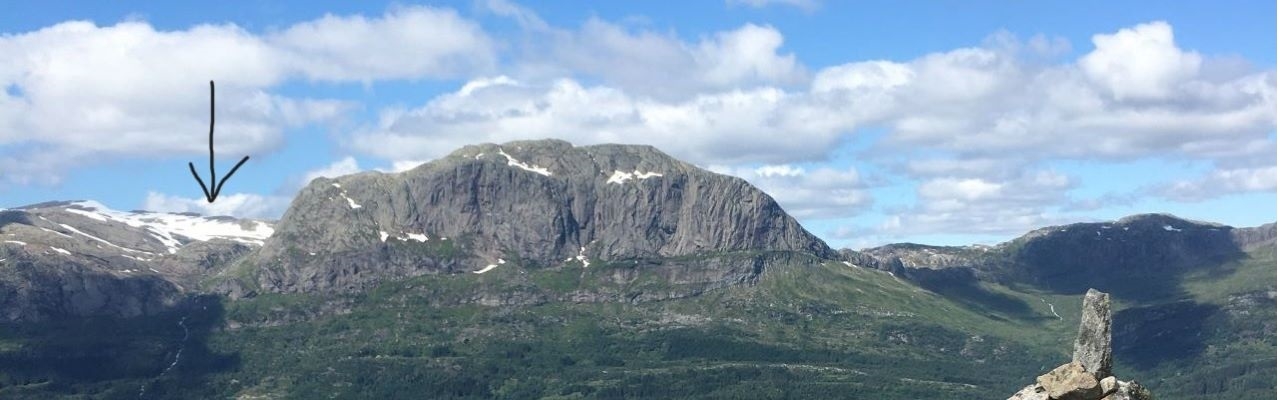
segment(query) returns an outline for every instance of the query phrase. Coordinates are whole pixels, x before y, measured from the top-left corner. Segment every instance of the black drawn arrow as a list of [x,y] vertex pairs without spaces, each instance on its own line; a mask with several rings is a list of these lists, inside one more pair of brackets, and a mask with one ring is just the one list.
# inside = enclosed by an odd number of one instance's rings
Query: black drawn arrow
[[210,184],[212,184],[212,191],[205,183],[197,173],[193,163],[189,162],[189,167],[193,176],[200,185],[208,202],[213,203],[219,194],[227,179],[231,177],[249,158],[248,155],[241,159],[221,181],[217,179],[214,165],[214,82],[210,80],[210,115],[209,138],[209,158]]

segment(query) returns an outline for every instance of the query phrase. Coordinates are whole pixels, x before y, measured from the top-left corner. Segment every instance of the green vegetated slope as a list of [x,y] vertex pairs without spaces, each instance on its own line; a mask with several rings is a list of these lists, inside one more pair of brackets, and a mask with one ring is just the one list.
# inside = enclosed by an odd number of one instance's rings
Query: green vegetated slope
[[[913,399],[1002,398],[1069,358],[1081,297],[982,283],[968,293],[945,297],[883,272],[831,262],[770,269],[753,285],[734,286],[680,299],[637,303],[556,301],[558,297],[599,289],[592,284],[628,265],[598,263],[529,270],[510,262],[484,274],[433,275],[386,283],[364,294],[322,297],[303,294],[269,294],[237,301],[203,297],[170,315],[125,321],[101,320],[27,325],[0,330],[0,398],[140,398],[206,398],[824,398]],[[1165,399],[1274,398],[1275,388],[1275,250],[1271,247],[1251,253],[1248,258],[1185,275],[1180,284],[1184,295],[1136,303],[1117,300],[1116,329],[1118,375],[1139,379]],[[655,277],[610,290],[626,292],[663,292],[667,285]],[[166,372],[181,349],[180,362]]]
[[1246,259],[1195,271],[1183,276],[1180,286],[1186,295],[1127,307],[1116,314],[1117,358],[1125,376],[1147,377],[1143,380],[1165,399],[1252,399],[1275,398],[1276,394],[1276,247],[1267,246],[1250,253]]

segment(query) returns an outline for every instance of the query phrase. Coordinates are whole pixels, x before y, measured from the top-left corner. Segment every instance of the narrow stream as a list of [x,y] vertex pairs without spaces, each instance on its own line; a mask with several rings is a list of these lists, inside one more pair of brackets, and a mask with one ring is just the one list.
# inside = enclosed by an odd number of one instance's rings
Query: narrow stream
[[171,364],[167,367],[157,376],[151,379],[151,382],[145,383],[140,387],[139,398],[143,398],[145,396],[147,385],[156,381],[163,377],[173,369],[179,363],[182,354],[185,349],[186,342],[189,338],[189,328],[184,324],[188,316],[184,316],[179,320],[178,324],[183,330],[184,334],[174,358]]
[[1048,305],[1053,315],[1061,320],[1063,320],[1063,319],[1056,311],[1053,304],[1048,302],[1042,297],[1039,299],[1044,303]]

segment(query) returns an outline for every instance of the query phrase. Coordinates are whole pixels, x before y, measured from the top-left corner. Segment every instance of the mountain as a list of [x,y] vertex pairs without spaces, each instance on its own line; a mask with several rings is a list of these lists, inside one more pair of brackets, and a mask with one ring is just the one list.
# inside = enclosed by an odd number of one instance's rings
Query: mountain
[[[1219,224],[1187,220],[1165,214],[1140,214],[1108,222],[1079,223],[1041,228],[995,246],[973,246],[949,247],[912,244],[895,244],[864,250],[866,254],[882,259],[898,259],[907,268],[906,275],[936,276],[938,270],[961,269],[988,280],[1012,284],[1024,284],[1058,293],[1081,293],[1090,288],[1111,292],[1119,297],[1152,299],[1178,295],[1172,283],[1178,281],[1178,275],[1246,257],[1247,252],[1263,247],[1275,247],[1275,223],[1249,228],[1236,228]],[[970,274],[953,272],[949,275],[966,276]]]
[[274,223],[180,214],[113,211],[92,202],[46,203],[0,212],[0,398],[860,398],[917,399],[994,398],[1013,393],[1064,360],[1079,327],[1085,288],[1112,293],[1114,375],[1137,380],[1162,399],[1275,398],[1275,225],[1239,228],[1152,214],[1039,229],[999,245],[955,247],[897,244],[862,250],[834,250],[804,229],[766,194],[737,178],[707,172],[646,146],[574,146],[557,140],[472,145],[408,171],[317,179],[300,191],[281,220]]
[[828,259],[834,252],[785,213],[771,197],[739,178],[712,173],[674,159],[649,146],[604,145],[575,147],[564,141],[545,140],[469,146],[411,170],[395,174],[370,172],[334,179],[316,179],[300,192],[276,227],[277,231],[246,264],[248,282],[232,281],[222,285],[228,294],[261,290],[273,292],[320,292],[364,290],[386,281],[425,274],[476,272],[519,265],[528,269],[571,265],[588,268],[606,263],[641,264],[673,283],[686,285],[691,292],[752,279],[778,258],[767,253],[800,253]]
[[173,306],[195,287],[199,279],[259,246],[273,233],[270,223],[221,217],[142,212],[119,212],[92,201],[42,203],[0,212],[0,281],[0,321],[31,321],[56,316],[102,316],[131,317],[158,313]]

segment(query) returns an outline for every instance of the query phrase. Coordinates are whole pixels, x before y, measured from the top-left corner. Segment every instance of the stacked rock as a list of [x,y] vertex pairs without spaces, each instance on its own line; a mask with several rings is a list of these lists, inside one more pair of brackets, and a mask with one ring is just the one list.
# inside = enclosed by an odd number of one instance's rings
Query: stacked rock
[[1112,375],[1111,322],[1110,298],[1108,294],[1090,288],[1084,298],[1081,322],[1075,343],[1072,361],[1062,365],[1037,378],[1036,383],[1023,388],[1007,400],[1153,400],[1151,393],[1136,381],[1121,381]]

